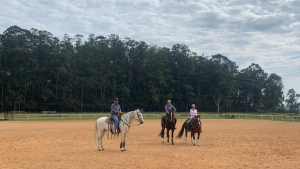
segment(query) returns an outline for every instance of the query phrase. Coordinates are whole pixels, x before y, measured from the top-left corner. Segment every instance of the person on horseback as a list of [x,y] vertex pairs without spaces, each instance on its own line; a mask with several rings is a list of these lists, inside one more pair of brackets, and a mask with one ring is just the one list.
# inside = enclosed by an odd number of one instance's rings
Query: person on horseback
[[111,106],[111,118],[114,119],[115,134],[117,133],[118,125],[119,125],[119,121],[118,117],[121,113],[122,114],[121,108],[119,104],[119,99],[117,98],[115,98],[114,102]]
[[193,120],[196,118],[197,114],[197,109],[195,109],[195,104],[192,104],[191,108],[192,107],[190,110],[190,118],[191,119],[187,120],[188,127],[188,131],[190,131],[190,127]]
[[[164,124],[166,121],[166,117],[168,117],[171,111],[172,113],[173,111],[173,115],[176,111],[176,108],[171,104],[171,100],[168,100],[167,103],[164,108],[165,108],[166,115],[164,117]],[[176,130],[176,127],[175,128]]]

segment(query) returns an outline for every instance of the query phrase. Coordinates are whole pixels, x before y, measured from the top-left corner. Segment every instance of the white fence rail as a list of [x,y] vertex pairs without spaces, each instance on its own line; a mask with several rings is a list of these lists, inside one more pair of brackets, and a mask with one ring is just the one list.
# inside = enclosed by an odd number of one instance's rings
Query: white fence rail
[[[66,114],[14,114],[14,120],[19,121],[43,120],[90,120],[97,119],[101,117],[109,117],[110,115],[109,113],[89,114],[70,114],[64,113]],[[201,114],[200,112],[200,117],[203,119],[247,119],[264,120],[285,121],[296,121],[300,122],[300,116],[275,115],[265,115],[243,114]],[[155,113],[143,113],[144,119],[159,119],[164,115],[163,113],[159,114]],[[175,115],[177,119],[185,119],[189,118],[189,113],[181,113],[179,112]],[[4,115],[0,113],[0,119],[4,119]]]

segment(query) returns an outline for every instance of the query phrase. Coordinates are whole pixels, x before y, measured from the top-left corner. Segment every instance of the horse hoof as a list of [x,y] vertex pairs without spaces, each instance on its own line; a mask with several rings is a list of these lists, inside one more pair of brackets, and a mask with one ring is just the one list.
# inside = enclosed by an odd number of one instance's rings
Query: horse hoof
[[126,151],[126,149],[123,150]]
[[98,151],[101,151],[101,149],[98,149]]
[[194,144],[193,144],[194,146],[196,145]]
[[174,145],[174,143],[171,144]]
[[198,146],[200,146],[199,143]]
[[162,143],[164,143],[163,141]]
[[103,147],[102,150],[105,150]]
[[121,150],[121,152],[124,152],[124,150]]
[[168,145],[170,144],[168,143],[167,143]]

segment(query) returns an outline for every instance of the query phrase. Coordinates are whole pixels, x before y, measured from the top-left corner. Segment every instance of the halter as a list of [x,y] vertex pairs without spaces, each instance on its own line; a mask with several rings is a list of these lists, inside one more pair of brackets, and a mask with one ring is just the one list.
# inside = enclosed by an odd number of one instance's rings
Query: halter
[[[123,125],[126,124],[128,126],[128,128],[130,128],[129,119],[130,119],[130,117],[132,115],[128,116],[128,120],[124,118],[124,116],[123,115],[121,119],[123,121]],[[141,115],[139,113],[136,109],[134,112],[137,114],[139,120],[141,121],[140,118]],[[124,120],[126,120],[124,121]],[[127,114],[128,114],[128,113]],[[126,121],[126,122],[125,122]]]

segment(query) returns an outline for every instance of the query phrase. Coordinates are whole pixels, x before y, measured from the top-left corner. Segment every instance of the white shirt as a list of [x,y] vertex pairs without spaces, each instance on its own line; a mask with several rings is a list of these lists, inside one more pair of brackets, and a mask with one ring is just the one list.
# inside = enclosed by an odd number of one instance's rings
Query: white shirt
[[190,118],[192,118],[196,116],[197,116],[197,109],[192,110],[194,109],[190,109]]

